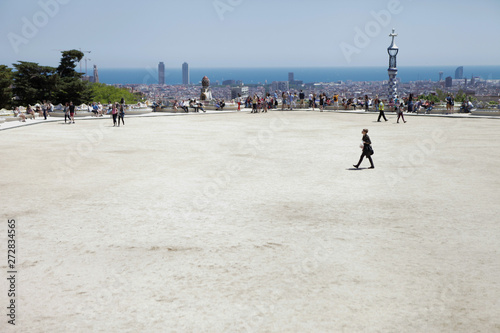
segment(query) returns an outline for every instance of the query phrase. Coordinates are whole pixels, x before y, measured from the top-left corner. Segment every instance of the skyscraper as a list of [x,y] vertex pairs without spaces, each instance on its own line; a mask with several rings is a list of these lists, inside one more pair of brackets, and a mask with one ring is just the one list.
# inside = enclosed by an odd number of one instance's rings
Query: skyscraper
[[184,85],[186,85],[190,84],[189,66],[188,63],[184,62],[182,66],[182,81]]
[[288,75],[288,80],[289,82],[293,82],[294,80],[294,74],[293,72],[289,72]]
[[445,81],[445,85],[447,88],[451,88],[453,84],[453,80],[451,76],[450,76],[446,78]]
[[443,76],[444,72],[440,71],[439,74],[439,81],[440,83],[443,79]]
[[464,70],[463,66],[461,66],[457,68],[455,72],[455,79],[463,79],[463,68]]
[[93,67],[93,81],[91,82],[98,83],[99,83],[99,79],[97,66],[95,64]]
[[163,85],[165,84],[165,66],[163,62],[160,62],[158,66],[158,84]]

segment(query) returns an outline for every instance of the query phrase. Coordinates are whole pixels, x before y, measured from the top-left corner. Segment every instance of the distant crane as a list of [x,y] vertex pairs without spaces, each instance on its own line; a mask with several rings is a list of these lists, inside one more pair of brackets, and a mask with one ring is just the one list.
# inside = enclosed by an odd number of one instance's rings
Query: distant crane
[[88,76],[87,65],[87,61],[89,61],[93,60],[87,57],[84,58],[85,62],[85,75]]
[[[91,53],[91,51],[82,51],[81,47],[80,50],[79,48],[80,52],[85,53],[83,54],[87,53]],[[86,70],[85,75],[87,75],[87,59],[84,55],[86,64]],[[82,64],[80,59],[80,73],[82,73]],[[88,60],[90,60],[89,58]]]

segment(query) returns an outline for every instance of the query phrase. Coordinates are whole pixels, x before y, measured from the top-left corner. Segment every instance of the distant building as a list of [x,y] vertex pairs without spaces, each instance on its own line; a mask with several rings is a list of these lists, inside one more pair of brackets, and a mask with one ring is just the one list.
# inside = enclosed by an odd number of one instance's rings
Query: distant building
[[271,83],[271,88],[274,92],[275,90],[282,91],[288,91],[289,89],[289,82],[287,81],[275,81]]
[[243,81],[241,80],[237,80],[236,83],[238,85],[243,85]]
[[190,80],[189,67],[188,63],[184,62],[182,66],[182,82],[184,85],[188,85],[190,84]]
[[442,72],[439,72],[439,81],[440,83],[443,79],[443,76],[444,72],[440,71]]
[[234,80],[224,80],[222,83],[222,85],[235,85],[236,83],[236,81]]
[[90,82],[99,83],[99,79],[98,70],[96,65],[94,65],[93,68],[93,80]]
[[288,82],[293,82],[294,80],[294,74],[293,72],[289,72],[288,75]]
[[463,68],[464,70],[463,66],[461,66],[457,68],[455,72],[455,79],[463,79]]
[[238,94],[240,94],[242,98],[247,98],[249,94],[249,88],[245,86],[241,86],[243,87],[235,87],[231,89],[231,99],[234,99],[238,97]]
[[163,85],[165,84],[165,66],[163,62],[160,62],[158,66],[158,84]]
[[453,83],[453,80],[451,76],[450,76],[446,78],[445,81],[445,87],[449,88],[452,87]]

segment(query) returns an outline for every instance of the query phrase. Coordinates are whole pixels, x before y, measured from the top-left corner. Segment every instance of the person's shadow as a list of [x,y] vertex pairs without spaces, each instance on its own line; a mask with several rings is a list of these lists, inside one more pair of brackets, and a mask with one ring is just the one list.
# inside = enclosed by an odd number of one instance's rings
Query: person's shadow
[[350,171],[356,171],[367,170],[370,168],[368,167],[363,167],[357,168],[351,167],[353,168],[348,168],[345,170]]

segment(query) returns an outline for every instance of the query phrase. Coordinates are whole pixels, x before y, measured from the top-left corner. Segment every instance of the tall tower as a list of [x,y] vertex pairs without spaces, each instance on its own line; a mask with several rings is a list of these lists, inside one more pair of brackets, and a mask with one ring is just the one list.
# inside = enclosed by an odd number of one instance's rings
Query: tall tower
[[165,66],[163,62],[160,62],[158,66],[158,84],[163,85],[165,84]]
[[93,82],[95,83],[99,83],[99,79],[97,66],[95,64],[93,67]]
[[188,85],[190,84],[189,67],[188,63],[184,62],[182,66],[182,82],[184,85]]
[[443,76],[444,72],[442,71],[440,71],[439,74],[439,81],[440,83],[443,79]]
[[397,56],[399,49],[395,43],[395,37],[399,35],[395,33],[395,28],[389,36],[392,37],[392,44],[388,47],[389,61],[389,67],[388,71],[389,79],[389,92],[388,98],[395,100],[397,97],[397,84],[396,77],[398,72],[397,69]]
[[459,67],[458,66],[455,72],[455,79],[463,79],[463,73],[464,67],[462,66]]
[[293,83],[294,79],[294,74],[293,72],[289,72],[288,75],[288,81],[291,83]]

